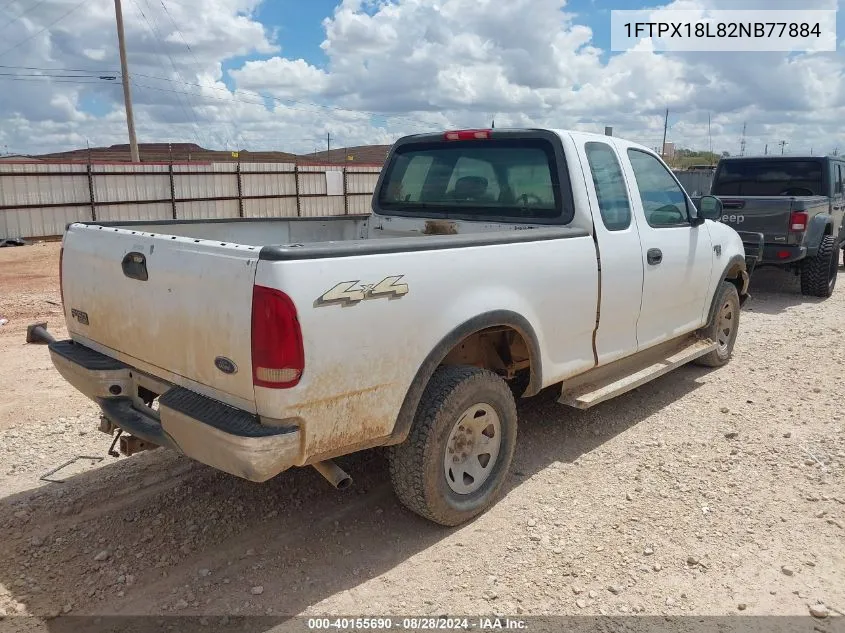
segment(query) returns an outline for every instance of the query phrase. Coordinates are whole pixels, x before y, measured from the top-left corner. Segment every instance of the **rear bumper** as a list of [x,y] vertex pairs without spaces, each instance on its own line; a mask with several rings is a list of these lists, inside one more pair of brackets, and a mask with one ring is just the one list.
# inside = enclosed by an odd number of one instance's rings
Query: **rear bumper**
[[766,244],[764,248],[761,264],[789,264],[806,258],[807,254],[807,248],[802,246],[771,244]]
[[[60,374],[79,391],[99,404],[104,417],[122,430],[147,442],[173,449],[197,461],[242,478],[258,482],[265,481],[297,463],[300,451],[301,433],[297,426],[270,426],[263,424],[258,416],[145,374],[121,362],[71,341],[59,341],[49,345],[52,362]],[[140,386],[160,394],[158,412],[144,405],[137,394]]]

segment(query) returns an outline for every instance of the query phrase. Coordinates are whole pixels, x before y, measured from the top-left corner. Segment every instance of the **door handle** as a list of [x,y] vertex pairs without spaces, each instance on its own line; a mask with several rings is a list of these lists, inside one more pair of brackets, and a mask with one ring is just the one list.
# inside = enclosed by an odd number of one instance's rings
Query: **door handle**
[[656,265],[662,263],[662,251],[656,248],[652,248],[647,251],[647,261],[649,265]]

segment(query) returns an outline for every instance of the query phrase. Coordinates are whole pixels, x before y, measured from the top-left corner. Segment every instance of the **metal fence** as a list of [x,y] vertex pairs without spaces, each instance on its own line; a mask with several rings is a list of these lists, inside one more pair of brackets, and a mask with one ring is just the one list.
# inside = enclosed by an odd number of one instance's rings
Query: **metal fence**
[[713,172],[707,171],[674,171],[676,176],[690,196],[699,196],[710,194],[713,176]]
[[370,213],[370,199],[382,167],[375,165],[305,165],[289,163],[175,163],[171,164],[33,163],[0,163],[0,239],[19,237],[31,238],[61,235],[69,221],[102,221],[233,218],[244,217],[306,217]]
[[[304,165],[289,163],[50,163],[0,162],[0,239],[20,237],[30,238],[61,235],[69,221],[103,221],[236,218],[241,217],[305,217],[369,213],[371,198],[382,166],[376,165]],[[677,176],[691,196],[710,193],[712,174],[708,172],[675,171]]]

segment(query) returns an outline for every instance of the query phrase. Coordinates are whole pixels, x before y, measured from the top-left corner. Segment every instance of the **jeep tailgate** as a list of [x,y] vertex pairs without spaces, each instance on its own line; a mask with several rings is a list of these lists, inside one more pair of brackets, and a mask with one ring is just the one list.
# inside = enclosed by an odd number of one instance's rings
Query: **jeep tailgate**
[[64,235],[62,257],[62,296],[68,330],[74,340],[156,376],[254,412],[254,392],[251,367],[251,309],[254,278],[259,249],[255,247],[73,223]]
[[793,199],[786,197],[741,197],[719,196],[723,204],[723,211],[722,222],[730,226],[739,232],[762,233],[767,243],[789,243],[789,237],[790,217],[793,210]]

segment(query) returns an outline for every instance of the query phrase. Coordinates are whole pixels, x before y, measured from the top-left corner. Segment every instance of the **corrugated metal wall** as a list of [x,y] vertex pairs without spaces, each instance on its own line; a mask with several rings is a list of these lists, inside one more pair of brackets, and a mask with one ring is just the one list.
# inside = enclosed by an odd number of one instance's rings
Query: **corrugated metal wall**
[[[0,163],[0,238],[53,236],[62,234],[67,223],[77,221],[104,221],[235,218],[240,217],[307,217],[370,213],[371,199],[381,168],[373,165],[296,165],[291,163],[124,164],[32,163]],[[692,196],[710,193],[712,174],[708,172],[675,171],[676,176]],[[342,190],[335,190],[339,177],[327,178],[327,172],[341,172]]]
[[107,221],[234,218],[241,217],[306,217],[369,213],[371,198],[381,167],[370,165],[297,165],[293,163],[120,164],[36,163],[0,162],[0,239],[12,237],[39,237],[61,235],[69,221]]
[[710,193],[713,176],[713,172],[705,171],[674,171],[675,175],[684,187],[690,196],[702,196]]

